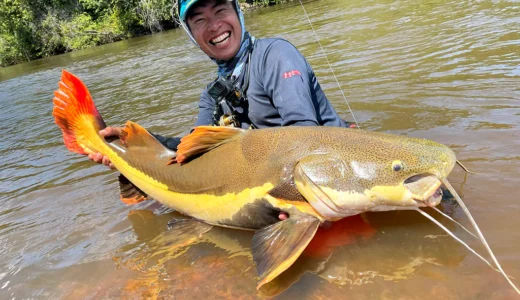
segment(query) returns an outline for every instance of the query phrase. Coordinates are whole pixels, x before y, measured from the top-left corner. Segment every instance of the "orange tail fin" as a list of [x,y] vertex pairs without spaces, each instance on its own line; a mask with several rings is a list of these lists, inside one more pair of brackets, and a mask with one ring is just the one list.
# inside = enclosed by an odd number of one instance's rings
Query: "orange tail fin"
[[100,141],[98,131],[106,127],[106,125],[96,108],[88,90],[84,84],[79,78],[63,69],[61,80],[58,84],[60,88],[54,92],[55,97],[53,99],[54,105],[53,114],[56,124],[62,129],[64,143],[69,150],[81,154],[88,154],[96,152],[96,141]]

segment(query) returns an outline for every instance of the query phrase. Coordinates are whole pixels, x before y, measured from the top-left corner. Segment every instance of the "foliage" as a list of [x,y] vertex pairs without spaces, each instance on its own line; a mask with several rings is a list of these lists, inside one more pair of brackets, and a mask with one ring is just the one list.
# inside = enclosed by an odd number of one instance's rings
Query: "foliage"
[[172,16],[172,11],[173,1],[169,0],[139,0],[137,7],[137,12],[140,17],[142,21],[142,25],[147,28],[152,32],[161,31],[163,30],[163,26],[161,25],[161,21],[167,20],[171,20]]
[[[174,18],[176,14],[175,0],[28,0],[0,0],[0,66],[6,66],[38,58],[89,47],[128,38],[133,36],[175,28],[178,24]],[[265,6],[283,2],[280,0],[238,0],[242,3]]]
[[61,53],[64,49],[62,34],[62,29],[60,25],[60,19],[56,11],[50,11],[42,20],[41,24],[40,39],[41,48],[40,49],[40,56],[44,56]]
[[76,16],[69,22],[62,22],[61,27],[63,34],[63,38],[62,40],[67,50],[75,50],[80,49],[87,48],[91,46],[97,45],[99,41],[99,37],[96,33],[98,24],[94,22],[91,16],[85,13],[83,13]]
[[282,3],[287,1],[281,0],[239,0],[240,3],[246,3],[255,6],[268,6],[277,4]]

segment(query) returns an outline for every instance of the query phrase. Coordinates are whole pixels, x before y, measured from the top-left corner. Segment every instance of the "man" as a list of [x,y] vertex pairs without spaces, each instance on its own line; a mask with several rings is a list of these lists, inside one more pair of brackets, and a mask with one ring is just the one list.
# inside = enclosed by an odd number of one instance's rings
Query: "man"
[[[178,13],[182,26],[195,44],[218,65],[218,78],[203,91],[199,104],[199,114],[194,126],[207,125],[220,125],[247,128],[263,128],[281,126],[334,126],[343,127],[347,126],[334,110],[323,92],[311,67],[299,51],[291,44],[285,40],[276,38],[256,39],[245,30],[244,19],[237,0],[178,0]],[[176,150],[180,138],[167,138],[155,135],[157,139],[167,147]],[[99,132],[103,137],[119,136],[122,128],[108,127]],[[107,157],[98,154],[88,155],[94,161],[113,167]]]

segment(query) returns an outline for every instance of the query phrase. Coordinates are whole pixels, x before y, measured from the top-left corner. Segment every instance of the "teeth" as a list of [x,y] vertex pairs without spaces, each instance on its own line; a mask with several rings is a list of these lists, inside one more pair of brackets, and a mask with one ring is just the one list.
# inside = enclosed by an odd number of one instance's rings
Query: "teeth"
[[226,32],[217,37],[211,40],[211,43],[216,44],[221,42],[230,36],[230,33],[228,32]]

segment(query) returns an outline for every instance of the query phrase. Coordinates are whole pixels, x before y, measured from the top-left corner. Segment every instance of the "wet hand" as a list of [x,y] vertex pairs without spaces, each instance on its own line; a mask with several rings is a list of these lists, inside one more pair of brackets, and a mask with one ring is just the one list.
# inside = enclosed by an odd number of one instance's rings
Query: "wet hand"
[[115,169],[115,166],[112,164],[107,156],[104,156],[100,153],[93,153],[88,155],[88,158],[93,161],[97,163],[106,165],[107,166],[111,169]]
[[[93,153],[88,155],[88,158],[93,161],[97,163],[106,165],[107,166],[112,169],[115,169],[115,167],[111,162],[107,156],[104,156],[100,153]],[[107,127],[104,129],[99,131],[100,136],[101,136],[105,138],[114,137],[119,138],[120,135],[123,128],[121,127]]]

